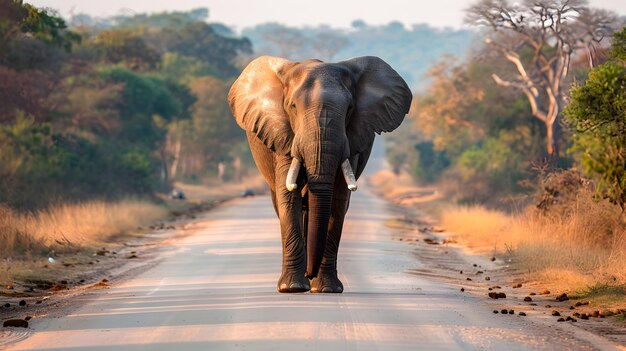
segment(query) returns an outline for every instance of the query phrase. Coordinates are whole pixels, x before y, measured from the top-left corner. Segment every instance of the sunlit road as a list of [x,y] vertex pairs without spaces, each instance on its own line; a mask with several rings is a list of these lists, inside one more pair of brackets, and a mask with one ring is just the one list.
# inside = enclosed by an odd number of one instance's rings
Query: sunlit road
[[280,274],[281,253],[277,219],[267,196],[236,200],[209,213],[204,218],[209,225],[199,233],[182,239],[164,251],[165,258],[161,264],[129,280],[86,296],[84,304],[63,318],[35,319],[32,324],[33,336],[9,348],[15,350],[261,350],[386,350],[485,349],[505,350],[528,349],[588,349],[589,343],[575,339],[567,332],[558,332],[530,323],[529,319],[516,316],[496,318],[482,300],[459,292],[457,288],[430,281],[406,273],[407,269],[419,267],[420,263],[410,253],[411,247],[401,242],[394,242],[383,222],[389,217],[385,203],[374,196],[362,183],[361,189],[354,194],[340,250],[339,274],[345,286],[344,294],[280,294],[276,292],[276,282]]

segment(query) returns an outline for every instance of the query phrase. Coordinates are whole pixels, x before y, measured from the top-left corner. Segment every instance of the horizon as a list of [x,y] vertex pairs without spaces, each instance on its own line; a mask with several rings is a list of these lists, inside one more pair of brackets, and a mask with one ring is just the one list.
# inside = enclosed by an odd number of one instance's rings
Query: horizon
[[[311,27],[326,26],[346,29],[351,28],[351,23],[359,19],[370,25],[384,25],[394,22],[399,22],[409,29],[415,25],[426,24],[435,28],[448,28],[457,30],[471,27],[463,23],[464,10],[475,1],[459,0],[441,0],[434,4],[430,2],[424,3],[408,2],[404,0],[386,0],[384,5],[356,6],[354,1],[337,2],[332,0],[318,0],[315,4],[308,2],[298,3],[298,9],[294,11],[293,1],[281,0],[274,0],[261,3],[238,0],[227,2],[216,0],[182,0],[174,4],[170,2],[143,0],[135,1],[133,7],[125,6],[125,0],[111,0],[106,3],[90,1],[64,0],[34,0],[29,2],[35,6],[48,8],[56,11],[66,19],[73,15],[86,14],[96,18],[104,18],[119,15],[132,15],[144,13],[150,14],[163,12],[188,11],[197,8],[207,8],[209,12],[208,21],[222,23],[238,31],[261,24],[274,22],[288,26],[301,27]],[[613,0],[591,0],[588,6],[614,11],[620,16],[626,16],[626,2]],[[333,6],[337,9],[330,16],[324,9]],[[242,7],[246,8],[245,12],[239,11]]]

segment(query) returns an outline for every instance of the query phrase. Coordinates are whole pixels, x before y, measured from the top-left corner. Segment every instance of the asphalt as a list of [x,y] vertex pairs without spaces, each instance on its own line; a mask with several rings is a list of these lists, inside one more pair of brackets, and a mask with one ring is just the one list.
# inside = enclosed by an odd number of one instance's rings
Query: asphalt
[[[406,272],[422,266],[407,243],[392,240],[392,232],[384,223],[393,216],[387,203],[374,195],[364,182],[360,182],[360,188],[353,196],[339,252],[339,270],[345,289],[344,294],[278,294],[275,289],[281,266],[281,247],[277,221],[268,196],[234,200],[205,214],[200,220],[205,226],[194,235],[184,237],[162,250],[162,262],[149,270],[112,286],[77,298],[77,307],[63,318],[37,318],[32,320],[30,337],[8,348],[14,350],[289,350],[530,350],[612,349],[611,344],[589,335],[580,336],[576,328],[554,329],[520,316],[496,316],[480,297],[460,292],[458,288]],[[373,171],[383,166],[378,149],[372,163]]]

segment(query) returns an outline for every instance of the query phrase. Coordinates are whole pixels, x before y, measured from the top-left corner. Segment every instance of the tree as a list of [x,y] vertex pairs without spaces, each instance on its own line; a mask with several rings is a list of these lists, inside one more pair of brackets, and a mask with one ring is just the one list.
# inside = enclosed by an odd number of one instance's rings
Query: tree
[[47,10],[43,9],[39,9],[29,4],[24,4],[22,0],[2,0],[0,3],[0,63],[3,63],[3,58],[9,51],[10,44],[16,39],[33,38],[44,43],[52,46],[69,50],[74,43],[80,41],[80,37],[75,33],[68,30],[64,20],[62,18],[49,14]]
[[73,44],[79,42],[79,37],[74,33],[68,30],[63,19],[50,14],[44,9],[38,9],[19,0],[0,0],[0,123],[16,121],[17,111],[23,111],[28,115],[32,115],[38,120],[43,119],[43,114],[46,110],[45,101],[46,96],[54,89],[55,81],[54,76],[58,74],[64,64],[69,50]]
[[228,84],[213,77],[208,76],[196,78],[190,82],[189,87],[197,99],[191,108],[192,120],[177,123],[170,126],[170,134],[168,150],[173,162],[169,171],[174,175],[180,172],[174,165],[181,167],[181,175],[186,176],[201,176],[204,172],[217,170],[218,163],[231,159],[234,145],[244,140],[242,131],[233,122],[229,107],[227,102]]
[[532,116],[525,97],[509,89],[503,89],[492,80],[491,73],[494,69],[503,69],[509,65],[499,58],[486,55],[489,49],[485,47],[473,53],[469,59],[457,64],[451,57],[445,57],[428,72],[432,84],[428,90],[417,95],[409,115],[413,119],[419,134],[390,146],[400,145],[406,151],[408,144],[412,149],[407,159],[413,175],[423,182],[443,181],[450,196],[460,201],[499,203],[501,196],[523,191],[519,183],[526,176],[532,162],[538,159],[542,153],[541,132],[541,123]]
[[468,9],[466,20],[472,24],[489,27],[494,32],[485,41],[494,48],[507,60],[515,66],[516,72],[510,79],[503,79],[495,73],[492,76],[496,83],[502,86],[516,88],[523,92],[529,101],[533,115],[545,125],[546,137],[546,150],[549,155],[558,156],[559,152],[555,130],[564,101],[565,78],[568,74],[572,56],[576,51],[591,48],[594,43],[598,43],[613,30],[614,16],[606,11],[589,9],[584,0],[526,0],[519,3],[512,3],[506,0],[480,0]]
[[201,61],[205,64],[221,79],[226,79],[234,77],[240,72],[240,68],[236,64],[236,58],[241,54],[249,54],[253,51],[250,41],[245,38],[236,38],[224,37],[216,33],[215,29],[209,24],[202,22],[190,23],[179,29],[175,28],[164,28],[162,31],[147,33],[145,39],[148,43],[161,50],[173,52],[183,56],[192,57]]
[[595,176],[598,180],[598,191],[610,200],[624,208],[626,204],[626,27],[613,36],[613,46],[610,52],[611,60],[592,69],[585,84],[574,88],[571,93],[572,99],[570,104],[564,111],[567,120],[573,124],[575,128],[573,151],[580,152],[583,167],[587,173]]
[[476,80],[470,78],[465,68],[461,66],[453,66],[451,58],[446,58],[431,68],[427,74],[428,78],[432,79],[432,83],[427,92],[420,95],[414,100],[415,107],[411,111],[416,120],[417,126],[433,143],[436,150],[447,150],[450,155],[457,155],[462,153],[466,146],[479,140],[485,133],[482,127],[471,119],[469,110],[484,98],[484,90]]
[[146,45],[145,41],[136,33],[126,28],[121,30],[107,30],[99,33],[94,42],[97,51],[100,53],[102,61],[113,64],[124,63],[128,68],[138,71],[146,71],[156,68],[161,59],[158,53],[153,49]]

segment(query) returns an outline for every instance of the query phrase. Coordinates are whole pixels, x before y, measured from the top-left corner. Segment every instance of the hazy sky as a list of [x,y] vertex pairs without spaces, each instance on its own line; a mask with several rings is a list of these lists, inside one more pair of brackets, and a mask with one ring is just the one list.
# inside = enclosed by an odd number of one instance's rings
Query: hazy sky
[[[199,7],[209,7],[210,21],[221,22],[239,29],[260,23],[273,21],[295,26],[326,24],[336,27],[349,27],[351,22],[356,19],[361,19],[370,24],[384,24],[396,20],[408,25],[416,23],[426,23],[439,27],[447,26],[456,27],[462,26],[463,10],[474,1],[464,0],[314,0],[143,0],[25,0],[34,5],[57,9],[66,18],[71,13],[85,13],[100,17],[123,13],[125,14],[179,10],[187,10]],[[590,0],[589,5],[613,10],[621,15],[626,15],[626,0]]]

